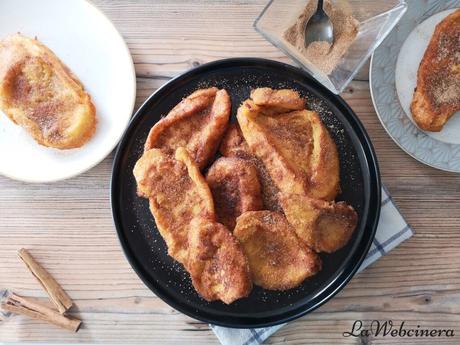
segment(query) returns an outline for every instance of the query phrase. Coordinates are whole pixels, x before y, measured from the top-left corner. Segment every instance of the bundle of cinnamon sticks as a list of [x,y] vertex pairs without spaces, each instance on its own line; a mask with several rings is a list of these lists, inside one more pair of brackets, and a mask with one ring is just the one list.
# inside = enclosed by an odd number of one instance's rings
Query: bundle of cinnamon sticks
[[73,301],[57,282],[32,256],[26,249],[20,249],[18,254],[27,267],[39,282],[47,293],[51,301],[56,306],[57,310],[49,307],[32,299],[12,293],[1,303],[1,308],[6,311],[27,316],[35,319],[42,320],[63,328],[76,332],[78,331],[81,325],[81,320],[65,315],[73,305]]

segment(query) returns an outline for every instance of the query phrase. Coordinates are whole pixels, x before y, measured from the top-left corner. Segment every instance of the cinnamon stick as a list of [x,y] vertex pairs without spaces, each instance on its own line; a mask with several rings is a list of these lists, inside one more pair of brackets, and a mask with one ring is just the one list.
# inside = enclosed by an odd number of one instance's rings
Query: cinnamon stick
[[12,293],[6,299],[1,305],[2,309],[12,312],[12,313],[24,315],[37,320],[42,320],[60,327],[74,332],[78,331],[81,325],[81,320],[63,315],[56,311],[35,301],[29,299]]
[[60,313],[63,314],[72,307],[73,303],[71,299],[67,294],[52,276],[38,263],[26,249],[23,248],[19,250],[18,255],[26,265],[33,275],[35,276],[49,296],[51,301],[55,304]]

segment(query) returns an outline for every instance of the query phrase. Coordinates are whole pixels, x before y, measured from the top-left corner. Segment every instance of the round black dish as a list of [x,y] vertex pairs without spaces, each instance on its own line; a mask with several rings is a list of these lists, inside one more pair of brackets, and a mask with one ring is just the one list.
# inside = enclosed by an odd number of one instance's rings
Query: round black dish
[[[366,256],[375,234],[380,212],[380,179],[376,157],[371,143],[360,121],[347,104],[339,97],[333,94],[302,70],[282,63],[256,58],[238,58],[212,62],[198,67],[175,78],[151,95],[135,114],[119,145],[114,161],[111,185],[111,201],[113,218],[122,247],[130,263],[139,276],[150,289],[172,307],[194,318],[210,323],[229,327],[244,328],[263,327],[283,323],[301,316],[320,306],[342,289],[355,273]],[[318,112],[330,131],[338,147],[341,165],[341,193],[338,199],[348,201],[359,213],[359,224],[352,238],[344,248],[332,254],[322,254],[323,270],[297,288],[282,292],[268,291],[256,286],[250,295],[229,305],[218,302],[209,303],[200,298],[193,288],[187,273],[168,256],[165,244],[158,232],[148,206],[148,200],[136,196],[136,184],[132,172],[135,163],[142,153],[145,140],[151,127],[184,97],[197,89],[212,86],[227,89],[232,99],[232,122],[240,103],[248,97],[251,89],[257,87],[290,88],[298,90],[307,100],[307,107]]]

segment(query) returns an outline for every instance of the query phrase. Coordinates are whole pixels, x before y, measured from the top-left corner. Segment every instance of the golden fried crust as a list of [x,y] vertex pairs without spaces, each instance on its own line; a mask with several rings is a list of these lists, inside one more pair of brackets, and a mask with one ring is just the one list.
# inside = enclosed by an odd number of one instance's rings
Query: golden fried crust
[[196,217],[190,224],[188,233],[189,247],[188,259],[186,267],[191,276],[193,285],[199,294],[208,301],[220,300],[227,304],[231,303],[238,299],[248,296],[252,289],[252,283],[247,259],[243,252],[240,244],[228,230],[225,226],[201,217]]
[[214,199],[218,221],[225,225],[228,229],[233,230],[236,223],[236,218],[246,211],[262,210],[261,188],[257,176],[257,171],[254,165],[250,161],[238,158],[233,158],[221,157],[211,166],[206,176],[206,180],[209,186]]
[[225,133],[220,146],[219,151],[223,156],[228,157],[235,157],[247,155],[252,157],[252,154],[248,146],[243,137],[240,129],[237,123],[231,123]]
[[312,199],[303,195],[280,195],[279,199],[287,219],[294,229],[299,239],[303,241],[307,246],[318,252],[324,252],[331,253],[345,246],[351,237],[356,227],[358,219],[356,211],[350,206],[343,202],[335,203],[316,199]]
[[424,130],[437,132],[442,130],[443,126],[456,111],[460,110],[460,56],[459,52],[460,32],[460,10],[456,10],[437,25],[430,42],[425,52],[419,67],[417,77],[417,84],[411,105],[411,111],[414,120],[420,128]]
[[204,168],[215,154],[218,148],[222,137],[228,125],[231,107],[231,103],[230,98],[226,90],[219,90],[215,88],[197,90],[182,101],[171,110],[167,116],[159,121],[152,127],[145,143],[145,150],[156,148],[162,149],[168,153],[172,153],[178,147],[186,147],[196,162],[200,169]]
[[238,109],[237,118],[244,138],[252,151],[264,164],[272,179],[280,191],[285,194],[305,194],[313,198],[328,200],[333,200],[339,191],[339,160],[336,146],[328,131],[322,123],[317,113],[305,110],[294,111],[287,113],[272,115],[263,114],[263,109],[250,100],[246,100]]
[[213,200],[208,186],[195,163],[185,148],[178,148],[173,157],[158,149],[152,149],[145,152],[135,165],[133,172],[137,182],[139,196],[149,198],[150,209],[154,217],[159,231],[168,246],[168,254],[185,266],[186,262],[188,245],[187,234],[188,225],[192,219],[198,216],[214,220],[215,216]]
[[96,127],[96,111],[89,95],[84,89],[81,83],[52,51],[35,39],[31,39],[20,34],[15,34],[0,41],[0,108],[12,121],[25,129],[39,144],[59,149],[68,149],[80,147],[86,143],[94,134]]
[[251,91],[250,97],[256,105],[264,107],[265,112],[282,113],[291,111],[296,110],[300,110],[305,109],[305,101],[296,91],[289,89],[284,89],[276,90],[269,88],[258,88]]
[[317,273],[321,268],[321,262],[319,256],[312,251],[299,240],[282,213],[268,211],[253,211],[245,213],[238,218],[233,234],[241,243],[248,260],[254,284],[270,290],[286,290],[298,286],[307,278]]
[[226,157],[235,157],[249,161],[256,167],[257,175],[261,188],[262,199],[264,208],[268,210],[277,211],[283,211],[278,201],[278,195],[279,191],[270,176],[262,161],[253,155],[243,137],[238,124],[234,123],[229,126],[226,132],[223,139],[219,150],[222,155]]

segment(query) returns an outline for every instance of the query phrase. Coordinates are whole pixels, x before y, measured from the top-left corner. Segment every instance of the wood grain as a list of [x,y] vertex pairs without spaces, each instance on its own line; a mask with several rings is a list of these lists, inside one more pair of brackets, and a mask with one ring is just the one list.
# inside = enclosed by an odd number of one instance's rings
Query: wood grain
[[[0,289],[9,288],[22,295],[46,298],[45,293],[16,256],[19,247],[26,247],[58,281],[74,300],[77,306],[73,313],[84,321],[82,329],[74,335],[43,323],[15,316],[0,322],[0,341],[75,342],[174,344],[218,344],[217,340],[208,326],[178,313],[152,294],[142,283],[130,267],[122,252],[112,223],[109,198],[110,173],[113,155],[109,155],[101,164],[79,177],[49,185],[27,184],[0,177]],[[374,111],[370,97],[365,68],[342,95],[360,117],[371,137],[378,155],[383,180],[407,220],[417,234],[354,278],[349,285],[332,300],[311,314],[287,325],[270,338],[267,344],[458,344],[460,333],[460,175],[439,171],[423,165],[402,152],[384,131]],[[252,22],[265,5],[265,0],[243,1],[118,1],[98,0],[95,4],[108,15],[125,38],[135,61],[137,76],[137,108],[146,97],[170,78],[196,65],[220,58],[246,56],[263,57],[287,62],[291,61],[259,36],[252,28]],[[408,325],[432,328],[454,328],[456,338],[423,339],[405,338],[343,338],[342,333],[356,320],[391,319],[398,324],[405,319]]]

